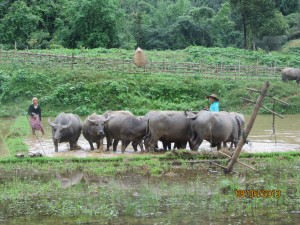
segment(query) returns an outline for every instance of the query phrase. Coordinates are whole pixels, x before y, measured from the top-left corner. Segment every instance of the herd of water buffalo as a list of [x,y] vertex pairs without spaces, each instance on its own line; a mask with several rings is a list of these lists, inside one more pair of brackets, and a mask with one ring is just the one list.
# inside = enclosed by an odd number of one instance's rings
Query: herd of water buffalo
[[188,142],[191,150],[198,150],[203,140],[209,141],[212,147],[216,147],[220,149],[222,144],[225,145],[230,142],[231,146],[236,145],[241,135],[245,123],[244,116],[240,113],[220,111],[222,112],[211,112],[206,110],[202,110],[198,112],[182,111],[151,111],[143,116],[136,116],[128,111],[108,111],[101,115],[93,114],[87,117],[83,124],[78,115],[67,113],[60,113],[52,123],[49,117],[48,122],[52,128],[52,134],[56,153],[58,150],[58,143],[65,142],[69,142],[71,149],[75,149],[81,133],[89,143],[92,151],[94,148],[93,143],[96,143],[98,149],[102,148],[104,136],[107,140],[107,152],[112,144],[113,146],[113,152],[117,150],[118,141],[122,141],[122,146],[121,150],[123,154],[127,146],[131,143],[136,152],[138,144],[143,152],[145,147],[146,151],[154,151],[159,140],[163,143],[164,149],[171,149],[171,143],[175,143],[173,148],[181,149],[186,147]]

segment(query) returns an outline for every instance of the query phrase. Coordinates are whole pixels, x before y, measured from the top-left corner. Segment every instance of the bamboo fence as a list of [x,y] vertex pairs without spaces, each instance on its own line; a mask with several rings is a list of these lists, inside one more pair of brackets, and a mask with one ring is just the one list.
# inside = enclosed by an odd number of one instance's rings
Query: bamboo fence
[[77,69],[101,71],[112,71],[128,73],[164,74],[183,75],[195,75],[210,79],[257,79],[262,78],[275,79],[281,76],[282,67],[272,66],[274,67],[265,66],[257,64],[253,65],[243,65],[240,63],[233,65],[227,65],[223,63],[209,64],[201,62],[197,63],[185,62],[174,62],[164,61],[148,62],[145,67],[139,68],[135,66],[132,60],[112,59],[97,57],[90,57],[71,55],[63,55],[53,54],[35,53],[27,51],[8,51],[0,50],[0,64],[14,64],[16,65],[21,64],[34,67],[39,66],[51,68],[63,67],[73,69]]

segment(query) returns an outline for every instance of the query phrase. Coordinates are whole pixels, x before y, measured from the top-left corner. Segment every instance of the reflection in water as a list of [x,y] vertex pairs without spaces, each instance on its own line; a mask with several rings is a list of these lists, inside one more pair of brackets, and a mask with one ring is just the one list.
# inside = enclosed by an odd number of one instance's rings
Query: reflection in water
[[57,172],[56,175],[57,180],[59,180],[62,188],[64,188],[64,189],[76,184],[80,183],[83,177],[83,173],[81,172],[76,172],[65,174],[64,174]]

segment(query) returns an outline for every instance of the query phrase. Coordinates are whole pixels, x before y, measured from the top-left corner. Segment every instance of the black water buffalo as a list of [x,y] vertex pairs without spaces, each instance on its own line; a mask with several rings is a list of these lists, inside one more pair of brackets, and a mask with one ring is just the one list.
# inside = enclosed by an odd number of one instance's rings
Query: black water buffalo
[[103,146],[102,142],[105,135],[104,132],[104,125],[107,120],[102,115],[98,115],[94,113],[92,115],[88,116],[86,120],[84,121],[82,131],[83,135],[88,142],[89,142],[91,150],[95,150],[94,149],[93,143],[95,142],[97,146],[97,150],[98,149]]
[[299,86],[300,80],[300,69],[294,68],[284,68],[282,71],[282,81],[284,81],[284,82],[288,80],[296,80],[296,81]]
[[67,142],[69,142],[71,150],[75,149],[77,145],[77,142],[80,136],[82,128],[82,125],[79,116],[74,114],[65,113],[61,113],[55,118],[54,122],[51,122],[49,117],[48,122],[49,124],[52,128],[52,135],[56,153],[58,150],[58,143]]
[[213,147],[217,146],[218,151],[221,147],[221,142],[233,142],[236,146],[239,136],[239,127],[236,120],[234,115],[227,112],[213,112],[202,110],[197,114],[187,113],[187,118],[191,118],[191,127],[193,135],[190,141],[195,147],[195,149],[198,149],[202,142],[205,140],[209,141]]
[[[174,145],[173,149],[179,149],[186,148],[187,142],[188,141],[182,142],[178,142],[165,140],[163,139],[159,139],[159,141],[161,141],[163,145],[163,149],[166,150],[171,150],[172,148],[172,143],[175,142]],[[151,116],[152,115],[156,113],[158,111],[149,111],[146,115],[141,117],[146,123]],[[158,143],[156,143],[155,148],[159,149],[158,148]]]
[[127,111],[108,111],[102,115],[108,120],[104,127],[105,134],[107,139],[107,152],[114,138],[113,147],[113,151],[116,151],[117,145],[120,139],[122,143],[122,148],[121,150],[123,154],[127,146],[132,142],[135,151],[137,151],[136,146],[142,142],[142,138],[144,137],[146,129],[146,123],[143,118],[134,116],[133,114]]
[[[185,143],[191,139],[192,135],[190,124],[191,121],[186,116],[185,112],[181,111],[154,111],[147,121],[147,130],[144,139],[145,146],[147,150],[154,150],[155,145],[157,144],[158,140],[160,140],[166,143],[174,142],[177,143]],[[190,143],[190,148],[194,150],[194,146]]]

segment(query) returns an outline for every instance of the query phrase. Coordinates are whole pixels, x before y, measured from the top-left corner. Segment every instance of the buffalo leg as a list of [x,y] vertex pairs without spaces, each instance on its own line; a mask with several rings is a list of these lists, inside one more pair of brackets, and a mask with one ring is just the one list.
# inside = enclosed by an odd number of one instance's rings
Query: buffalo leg
[[109,137],[106,138],[107,142],[107,149],[105,150],[109,151],[109,149],[112,144],[112,139]]
[[198,137],[191,140],[190,139],[189,145],[190,143],[190,147],[192,151],[198,151],[199,148],[203,141],[203,139],[200,139],[199,136]]
[[171,142],[166,141],[162,141],[163,145],[163,148],[166,152],[166,150],[170,150],[171,148]]
[[135,152],[137,152],[138,151],[137,146],[138,146],[138,142],[136,141],[132,141],[132,146]]
[[58,152],[58,141],[57,140],[53,140],[55,148],[55,152]]
[[73,142],[74,141],[69,141],[70,146],[70,150],[75,150],[75,146]]
[[101,151],[103,151],[103,138],[99,141],[99,145],[98,149]]
[[124,153],[127,146],[129,145],[130,141],[124,140],[122,140],[122,143],[121,152]]
[[113,145],[113,151],[116,152],[117,148],[117,147],[119,140],[115,139],[114,138]]
[[91,142],[89,142],[91,150],[94,150],[93,142],[89,141]]
[[139,146],[141,150],[142,153],[144,151],[143,142],[142,140],[136,140],[132,142],[132,146],[133,146],[135,152],[138,151],[137,146]]
[[144,142],[145,148],[147,152],[150,150],[150,142],[151,138],[150,134],[147,134],[144,138]]
[[142,139],[139,143],[139,145],[142,153],[143,151],[144,153],[144,147]]

